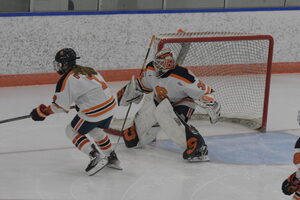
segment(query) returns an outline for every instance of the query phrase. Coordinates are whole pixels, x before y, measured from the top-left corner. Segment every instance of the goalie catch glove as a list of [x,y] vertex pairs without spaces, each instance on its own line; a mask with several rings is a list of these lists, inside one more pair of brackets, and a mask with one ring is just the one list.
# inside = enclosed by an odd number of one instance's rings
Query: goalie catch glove
[[214,98],[211,94],[207,94],[209,95],[204,95],[200,98],[200,102],[198,102],[198,105],[206,110],[207,113],[209,117],[211,124],[214,124],[219,121],[220,117],[220,114],[221,106]]
[[296,172],[294,173],[287,178],[282,184],[282,192],[286,195],[291,195],[295,193],[299,188],[300,186],[300,182],[298,178],[296,176]]
[[131,103],[134,103],[139,104],[141,101],[143,97],[143,93],[137,89],[136,82],[134,79],[133,75],[132,78],[130,82],[123,88],[117,93],[119,105],[122,106],[127,106]]

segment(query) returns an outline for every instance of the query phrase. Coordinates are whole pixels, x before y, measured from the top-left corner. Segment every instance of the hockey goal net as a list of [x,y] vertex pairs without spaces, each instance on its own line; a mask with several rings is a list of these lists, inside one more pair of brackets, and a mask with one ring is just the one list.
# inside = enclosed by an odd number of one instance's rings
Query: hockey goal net
[[[148,62],[152,59],[154,54],[159,50],[163,48],[170,48],[173,52],[176,60],[178,64],[189,69],[201,80],[215,90],[215,97],[222,104],[221,115],[221,121],[227,121],[239,123],[247,126],[252,129],[256,129],[262,131],[266,130],[268,106],[273,48],[273,38],[269,35],[261,35],[240,33],[220,32],[211,32],[189,33],[185,32],[183,33],[173,33],[156,35],[150,52]],[[205,111],[199,107],[192,116],[196,119],[207,119]]]

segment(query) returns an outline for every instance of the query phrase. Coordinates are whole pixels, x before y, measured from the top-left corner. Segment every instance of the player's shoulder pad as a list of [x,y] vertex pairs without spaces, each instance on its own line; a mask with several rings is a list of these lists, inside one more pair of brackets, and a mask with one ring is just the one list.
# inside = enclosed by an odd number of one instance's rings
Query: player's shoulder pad
[[60,79],[58,81],[56,85],[56,89],[55,92],[62,92],[64,89],[67,81],[71,74],[72,76],[73,72],[74,71],[70,71],[62,75]]
[[188,69],[181,66],[178,66],[178,64],[174,70],[171,70],[170,76],[181,80],[187,83],[191,84],[195,82],[196,80],[194,75],[190,73]]
[[155,71],[154,65],[152,60],[151,62],[148,63],[145,68],[145,71],[150,70],[151,71]]

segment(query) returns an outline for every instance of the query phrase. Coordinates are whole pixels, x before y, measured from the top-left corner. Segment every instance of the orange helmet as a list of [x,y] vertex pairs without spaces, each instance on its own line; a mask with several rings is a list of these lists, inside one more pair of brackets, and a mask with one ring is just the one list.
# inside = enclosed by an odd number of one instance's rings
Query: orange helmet
[[154,60],[154,65],[156,72],[157,76],[159,77],[161,76],[170,70],[175,68],[175,61],[173,57],[173,53],[172,53],[171,49],[167,48],[163,48],[163,49],[156,53]]

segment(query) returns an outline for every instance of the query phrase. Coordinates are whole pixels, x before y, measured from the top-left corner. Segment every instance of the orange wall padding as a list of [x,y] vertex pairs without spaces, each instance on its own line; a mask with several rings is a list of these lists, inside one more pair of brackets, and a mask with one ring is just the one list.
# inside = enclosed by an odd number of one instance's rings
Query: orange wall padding
[[[24,86],[32,85],[55,84],[60,76],[55,73],[37,73],[33,74],[22,74],[4,75],[0,75],[0,87]],[[106,81],[110,82],[115,81],[125,81],[130,80],[132,75],[137,76],[140,72],[141,69],[117,69],[113,70],[101,70],[99,71]],[[272,63],[272,74],[289,73],[300,73],[300,62],[286,62],[282,63]]]

